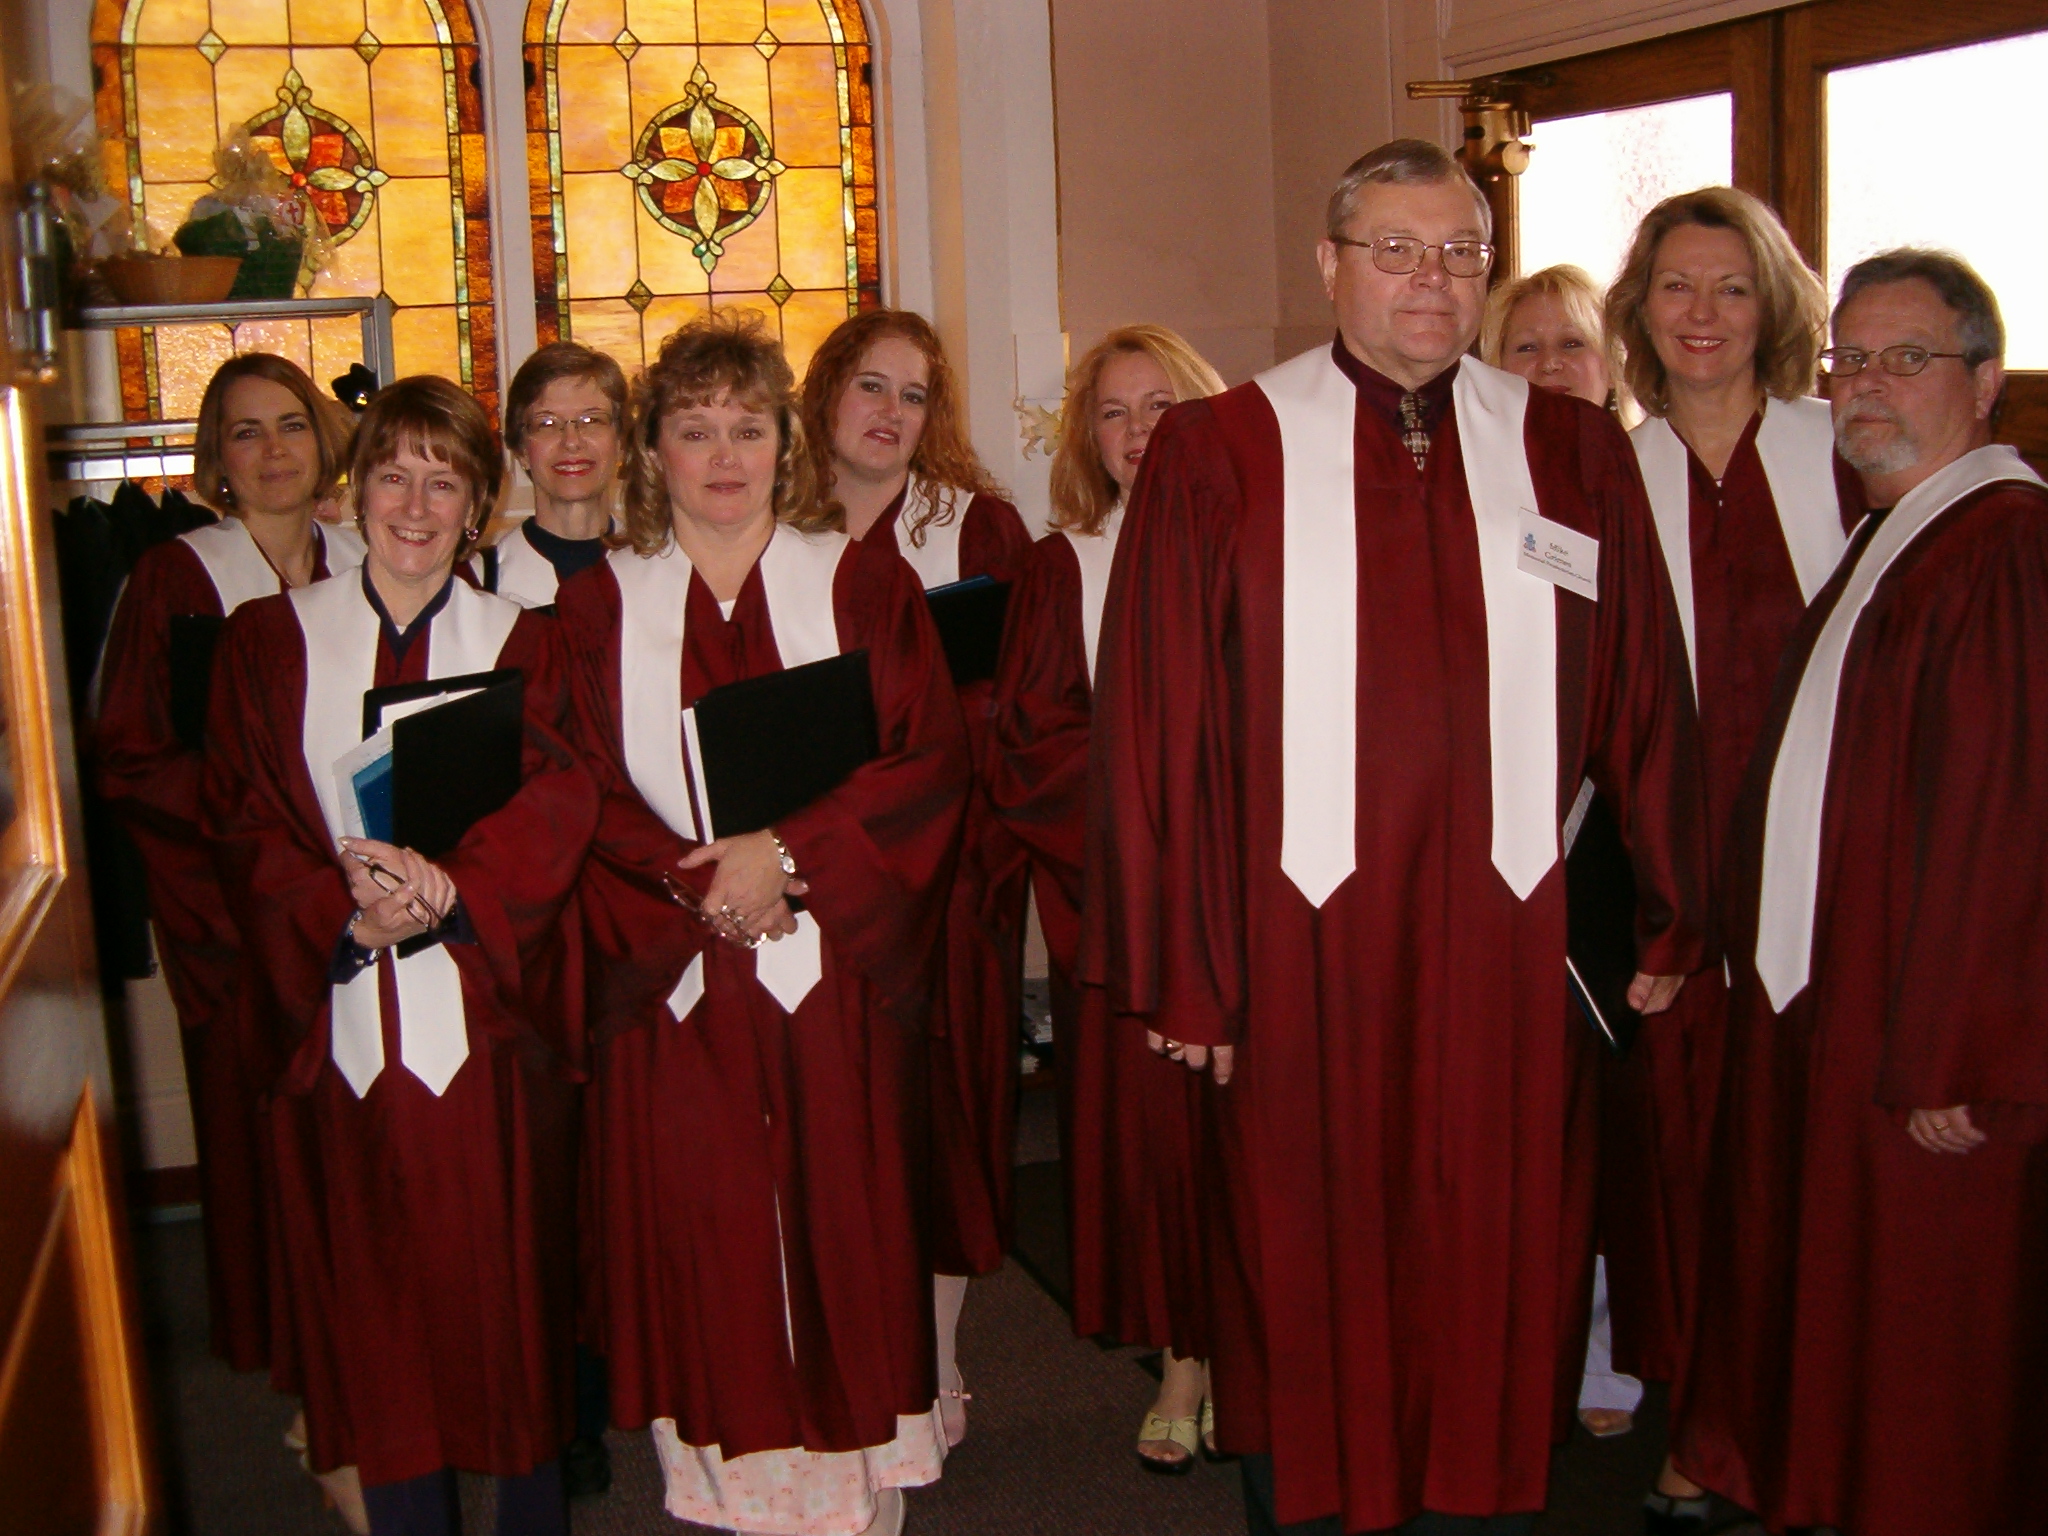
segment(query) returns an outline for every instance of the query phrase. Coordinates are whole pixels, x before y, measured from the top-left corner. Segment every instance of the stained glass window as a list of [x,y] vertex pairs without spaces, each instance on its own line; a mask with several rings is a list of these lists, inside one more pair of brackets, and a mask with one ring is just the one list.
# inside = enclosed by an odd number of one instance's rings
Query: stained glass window
[[[393,351],[398,373],[433,372],[462,381],[495,412],[498,372],[479,56],[475,26],[464,0],[97,0],[93,25],[98,115],[111,184],[126,188],[133,218],[160,250],[209,185],[217,143],[243,125],[287,175],[310,191],[336,241],[330,263],[313,279],[313,296],[388,294],[394,304]],[[129,419],[191,417],[214,367],[232,352],[272,350],[295,359],[324,384],[361,355],[360,326],[354,317],[181,327],[119,332],[124,402]]]
[[526,31],[529,142],[538,332],[542,342],[570,337],[613,354],[631,373],[653,358],[662,338],[707,305],[754,307],[769,316],[799,372],[825,335],[851,312],[880,304],[869,47],[858,0],[530,0]]

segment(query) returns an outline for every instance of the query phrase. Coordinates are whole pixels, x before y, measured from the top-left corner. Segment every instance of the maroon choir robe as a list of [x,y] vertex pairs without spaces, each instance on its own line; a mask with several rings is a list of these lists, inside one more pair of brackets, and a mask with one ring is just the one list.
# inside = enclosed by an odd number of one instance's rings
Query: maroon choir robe
[[[1633,435],[1663,434],[1674,458],[1671,490],[1684,498],[1693,669],[1703,758],[1710,888],[1715,892],[1735,800],[1767,709],[1781,656],[1808,603],[1802,573],[1817,595],[1863,509],[1860,480],[1834,453],[1827,407],[1819,401],[1773,402],[1770,409],[1800,422],[1784,447],[1812,458],[1799,480],[1826,493],[1825,504],[1796,509],[1792,515],[1826,523],[1806,530],[1805,573],[1796,569],[1757,439],[1764,413],[1752,416],[1717,483],[1705,465],[1662,422],[1645,422]],[[1600,1078],[1599,1237],[1606,1259],[1615,1369],[1647,1379],[1672,1380],[1682,1359],[1682,1323],[1697,1262],[1699,1204],[1712,1131],[1727,994],[1723,970],[1713,966],[1689,978],[1671,1009],[1645,1023],[1627,1058],[1603,1057]],[[1664,466],[1645,463],[1646,478]]]
[[[1105,579],[1118,527],[1100,535],[1053,533],[1038,542],[1010,601],[995,697],[989,779],[991,799],[1010,830],[1031,849],[1034,893],[1047,944],[1055,1028],[1062,1170],[1065,1187],[1074,1328],[1082,1336],[1102,1334],[1200,1359],[1208,1354],[1201,1219],[1208,1162],[1206,1080],[1150,1051],[1143,1033],[1112,1017],[1103,988],[1079,984],[1092,675],[1103,601],[1099,586],[1088,604],[1083,589]],[[1080,550],[1098,566],[1085,584]]]
[[[803,903],[818,929],[821,976],[789,1013],[757,977],[757,955],[717,937],[668,895],[662,879],[695,844],[653,809],[630,768],[629,731],[660,728],[650,703],[636,725],[623,717],[622,646],[645,643],[624,631],[619,566],[642,560],[628,548],[561,586],[557,605],[578,661],[578,741],[599,782],[604,806],[582,890],[591,943],[591,1018],[598,1037],[589,1092],[592,1238],[599,1278],[598,1336],[609,1367],[613,1423],[632,1428],[667,1417],[685,1445],[718,1447],[725,1460],[778,1447],[840,1452],[891,1443],[901,1415],[929,1414],[936,1395],[929,1271],[921,1241],[926,1066],[923,1021],[934,981],[932,964],[968,776],[967,749],[942,652],[914,577],[885,546],[849,543],[830,581],[830,610],[840,648],[867,650],[883,753],[828,796],[775,825],[810,890]],[[761,563],[725,615],[701,577],[684,569],[679,712],[711,689],[784,668]],[[711,883],[709,868],[688,876],[699,894]]]
[[[1103,942],[1083,963],[1133,1029],[1155,1018],[1183,1041],[1238,1045],[1236,1077],[1216,1098],[1233,1241],[1213,1246],[1210,1270],[1219,1437],[1228,1448],[1271,1452],[1282,1523],[1339,1514],[1347,1531],[1397,1526],[1424,1509],[1468,1515],[1542,1507],[1558,1392],[1585,1265],[1566,1211],[1565,1139],[1570,1082],[1591,1044],[1566,995],[1563,866],[1554,861],[1520,900],[1497,867],[1493,841],[1533,830],[1492,827],[1488,609],[1450,371],[1420,391],[1434,438],[1420,474],[1398,428],[1399,389],[1338,348],[1337,363],[1358,386],[1352,447],[1356,540],[1355,867],[1315,908],[1283,870],[1283,468],[1279,420],[1258,382],[1169,412],[1146,454],[1116,564],[1098,672],[1091,866],[1102,882]],[[1697,747],[1680,635],[1635,466],[1617,425],[1585,402],[1532,390],[1522,427],[1539,514],[1599,541],[1597,602],[1561,590],[1554,599],[1556,763],[1530,765],[1556,786],[1534,832],[1553,837],[1584,773],[1611,797],[1640,882],[1639,967],[1656,975],[1695,971],[1705,958]]]
[[[220,617],[247,597],[282,592],[283,584],[238,519],[228,519],[143,552],[123,589],[102,657],[91,749],[96,791],[117,813],[141,855],[158,961],[177,1013],[198,1157],[212,1350],[238,1371],[274,1365],[281,1390],[295,1390],[288,1341],[272,1341],[262,1154],[262,1099],[278,1065],[237,1009],[262,1007],[259,999],[242,997],[240,947],[199,822],[200,752],[178,742],[171,715],[171,619],[185,616]],[[316,526],[314,580],[360,563],[362,547],[353,534]]]
[[[975,774],[943,931],[943,985],[932,1014],[931,1105],[934,1180],[932,1263],[937,1274],[979,1275],[999,1267],[1010,1244],[1018,1071],[1021,1054],[1022,948],[1029,869],[1025,848],[994,814],[986,790],[992,681],[959,688]],[[927,590],[977,576],[1012,583],[1023,571],[1033,543],[1015,506],[992,496],[976,495],[947,522],[925,525],[920,543],[907,527],[932,492],[915,477],[865,537],[892,539]]]
[[[300,1352],[311,1463],[316,1472],[355,1463],[366,1486],[408,1479],[445,1467],[518,1476],[555,1457],[571,1432],[576,1074],[582,1054],[580,940],[572,894],[597,816],[595,787],[567,743],[568,678],[558,630],[542,615],[518,614],[496,661],[525,675],[525,783],[510,803],[478,823],[440,864],[454,879],[472,938],[445,946],[459,973],[467,1056],[438,1095],[405,1065],[392,958],[378,958],[383,1066],[360,1098],[336,1063],[330,1002],[337,947],[354,907],[312,775],[332,775],[332,763],[307,763],[302,734],[308,666],[306,641],[291,597],[252,602],[230,621],[217,655],[202,801],[230,906],[273,998],[272,1046],[283,1066],[267,1112],[282,1229],[277,1297]],[[374,687],[426,679],[442,613],[396,658],[385,635],[377,641]],[[474,603],[502,602],[455,583]]]
[[[1674,1453],[1687,1473],[1760,1513],[1771,1530],[1826,1524],[1860,1536],[2011,1536],[2048,1531],[2038,1483],[2048,1459],[2048,1036],[2039,1017],[2048,989],[2048,831],[2041,799],[2048,758],[2048,491],[2007,481],[1957,499],[1896,555],[1855,623],[1841,666],[1821,806],[1808,980],[1779,1010],[1762,981],[1757,957],[1767,809],[1793,701],[1821,633],[1884,526],[1870,518],[1793,640],[1737,814],[1726,927],[1733,978],[1722,1100],[1709,1180],[1694,1356],[1681,1383]],[[1992,1140],[1965,1155],[1927,1153],[1904,1132],[1909,1111],[1961,1105]]]

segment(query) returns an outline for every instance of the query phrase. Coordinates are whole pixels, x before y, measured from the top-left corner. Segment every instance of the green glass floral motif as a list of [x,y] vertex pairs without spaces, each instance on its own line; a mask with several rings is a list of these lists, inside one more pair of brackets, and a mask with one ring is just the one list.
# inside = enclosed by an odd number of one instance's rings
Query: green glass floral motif
[[726,249],[723,242],[758,219],[785,167],[774,155],[766,132],[742,111],[717,98],[716,87],[701,64],[696,67],[682,100],[656,112],[639,136],[633,161],[621,168],[621,173],[636,182],[643,206],[662,227],[686,239],[707,273],[712,272]]
[[386,173],[376,168],[371,150],[355,127],[312,102],[312,92],[295,68],[289,69],[277,93],[277,105],[249,121],[248,128],[255,143],[266,151],[295,187],[306,189],[328,228],[331,243],[338,244],[350,238],[363,226],[374,206],[374,191],[388,180]]

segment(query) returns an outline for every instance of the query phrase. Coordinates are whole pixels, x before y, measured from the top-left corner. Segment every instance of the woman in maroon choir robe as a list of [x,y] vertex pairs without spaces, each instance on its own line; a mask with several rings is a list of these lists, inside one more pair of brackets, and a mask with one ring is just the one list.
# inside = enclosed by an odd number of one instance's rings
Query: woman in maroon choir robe
[[[967,1278],[997,1269],[1009,1246],[1021,1015],[1022,948],[1028,868],[1024,847],[995,818],[985,790],[992,683],[984,679],[958,689],[977,772],[945,921],[943,986],[931,1016],[931,1113],[935,1186],[931,1243],[940,1377],[949,1438],[955,1444],[965,1434],[964,1395],[953,1346]],[[977,577],[1013,583],[1023,572],[1032,541],[1019,514],[979,462],[965,432],[960,394],[936,333],[925,319],[907,311],[875,310],[842,322],[812,358],[803,386],[804,427],[831,525],[862,541],[874,534],[901,553],[927,591]]]
[[[581,1058],[575,880],[597,818],[596,790],[565,740],[569,679],[549,620],[450,578],[491,510],[503,469],[496,439],[474,398],[442,379],[404,379],[377,395],[362,420],[349,472],[368,551],[363,569],[243,607],[219,644],[201,804],[227,898],[272,1005],[265,1021],[281,1069],[268,1112],[280,1211],[281,1298],[300,1354],[312,1467],[359,1466],[372,1534],[451,1529],[457,1467],[497,1476],[500,1533],[566,1533],[556,1456],[565,1439],[573,1300],[573,1101],[569,1078]],[[525,679],[521,787],[438,859],[356,836],[337,773],[361,742],[367,689],[515,668]]]
[[[1862,504],[1855,477],[1836,457],[1828,406],[1812,396],[1826,313],[1824,291],[1769,208],[1745,192],[1704,188],[1661,202],[1641,223],[1606,304],[1610,329],[1622,347],[1630,389],[1648,417],[1631,432],[1688,644],[1704,758],[1710,874],[1723,857],[1735,799],[1771,694],[1781,656],[1808,603],[1833,572]],[[1644,1027],[1629,1058],[1608,1074],[1601,1157],[1616,1361],[1636,1375],[1670,1381],[1681,1363],[1698,1255],[1700,1206],[1718,1082],[1728,992],[1720,968],[1694,977],[1669,1013]],[[1699,1488],[1668,1463],[1646,1509],[1653,1529],[1682,1536],[1707,1522]]]
[[1102,989],[1080,987],[1076,970],[1082,920],[1087,769],[1093,669],[1109,577],[1124,505],[1154,425],[1175,402],[1221,393],[1223,381],[1181,337],[1163,327],[1143,325],[1111,331],[1069,373],[1060,442],[1052,470],[1055,532],[1038,543],[1011,600],[996,691],[989,794],[1008,827],[1032,850],[1035,894],[1050,961],[1075,1330],[1083,1336],[1105,1334],[1165,1351],[1161,1392],[1140,1426],[1137,1453],[1148,1470],[1179,1473],[1192,1469],[1207,1393],[1199,1189],[1206,1122],[1203,1081],[1146,1049],[1143,1036],[1110,1018]]
[[[728,1530],[825,1536],[900,1530],[904,1488],[936,1480],[947,1449],[936,1401],[929,1288],[920,1232],[926,1010],[936,941],[968,777],[967,748],[941,650],[912,572],[888,550],[822,526],[786,361],[757,319],[718,312],[677,331],[637,385],[626,462],[626,540],[596,569],[565,584],[557,601],[579,668],[579,739],[603,792],[602,817],[583,888],[592,955],[594,1207],[588,1214],[602,1259],[601,1337],[618,1425],[653,1424],[671,1514]],[[818,801],[745,835],[711,838],[685,764],[683,710],[717,688],[837,656],[866,654],[881,753]]]

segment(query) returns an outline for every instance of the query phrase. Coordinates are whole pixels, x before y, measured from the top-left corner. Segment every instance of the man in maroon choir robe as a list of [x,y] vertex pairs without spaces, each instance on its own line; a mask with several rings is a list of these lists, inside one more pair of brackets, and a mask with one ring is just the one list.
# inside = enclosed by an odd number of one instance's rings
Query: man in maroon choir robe
[[2048,489],[2012,450],[1989,445],[2003,374],[2003,333],[1992,294],[1958,258],[1909,250],[1872,257],[1846,274],[1827,366],[1839,448],[1861,474],[1871,512],[1792,641],[1737,816],[1726,922],[1733,986],[1692,1370],[1682,1383],[1674,1457],[1687,1474],[1760,1512],[1771,1530],[1821,1525],[1864,1536],[1985,1536],[2048,1531],[2038,1484],[2048,1453],[2048,1047],[2038,1014],[2048,991],[2041,786],[2048,776]]
[[1643,892],[1635,1002],[1655,1012],[1705,958],[1697,748],[1682,641],[1629,446],[1607,413],[1464,358],[1478,327],[1490,254],[1487,208],[1461,169],[1434,145],[1400,140],[1355,163],[1336,190],[1320,257],[1339,338],[1229,393],[1169,412],[1149,448],[1122,537],[1099,661],[1092,898],[1107,909],[1084,973],[1192,1066],[1217,1058],[1232,1252],[1213,1265],[1218,1438],[1244,1453],[1252,1530],[1524,1529],[1544,1500],[1568,1311],[1560,1287],[1583,1272],[1563,1203],[1567,1077],[1582,1044],[1567,995],[1560,825],[1585,773],[1613,800]]

